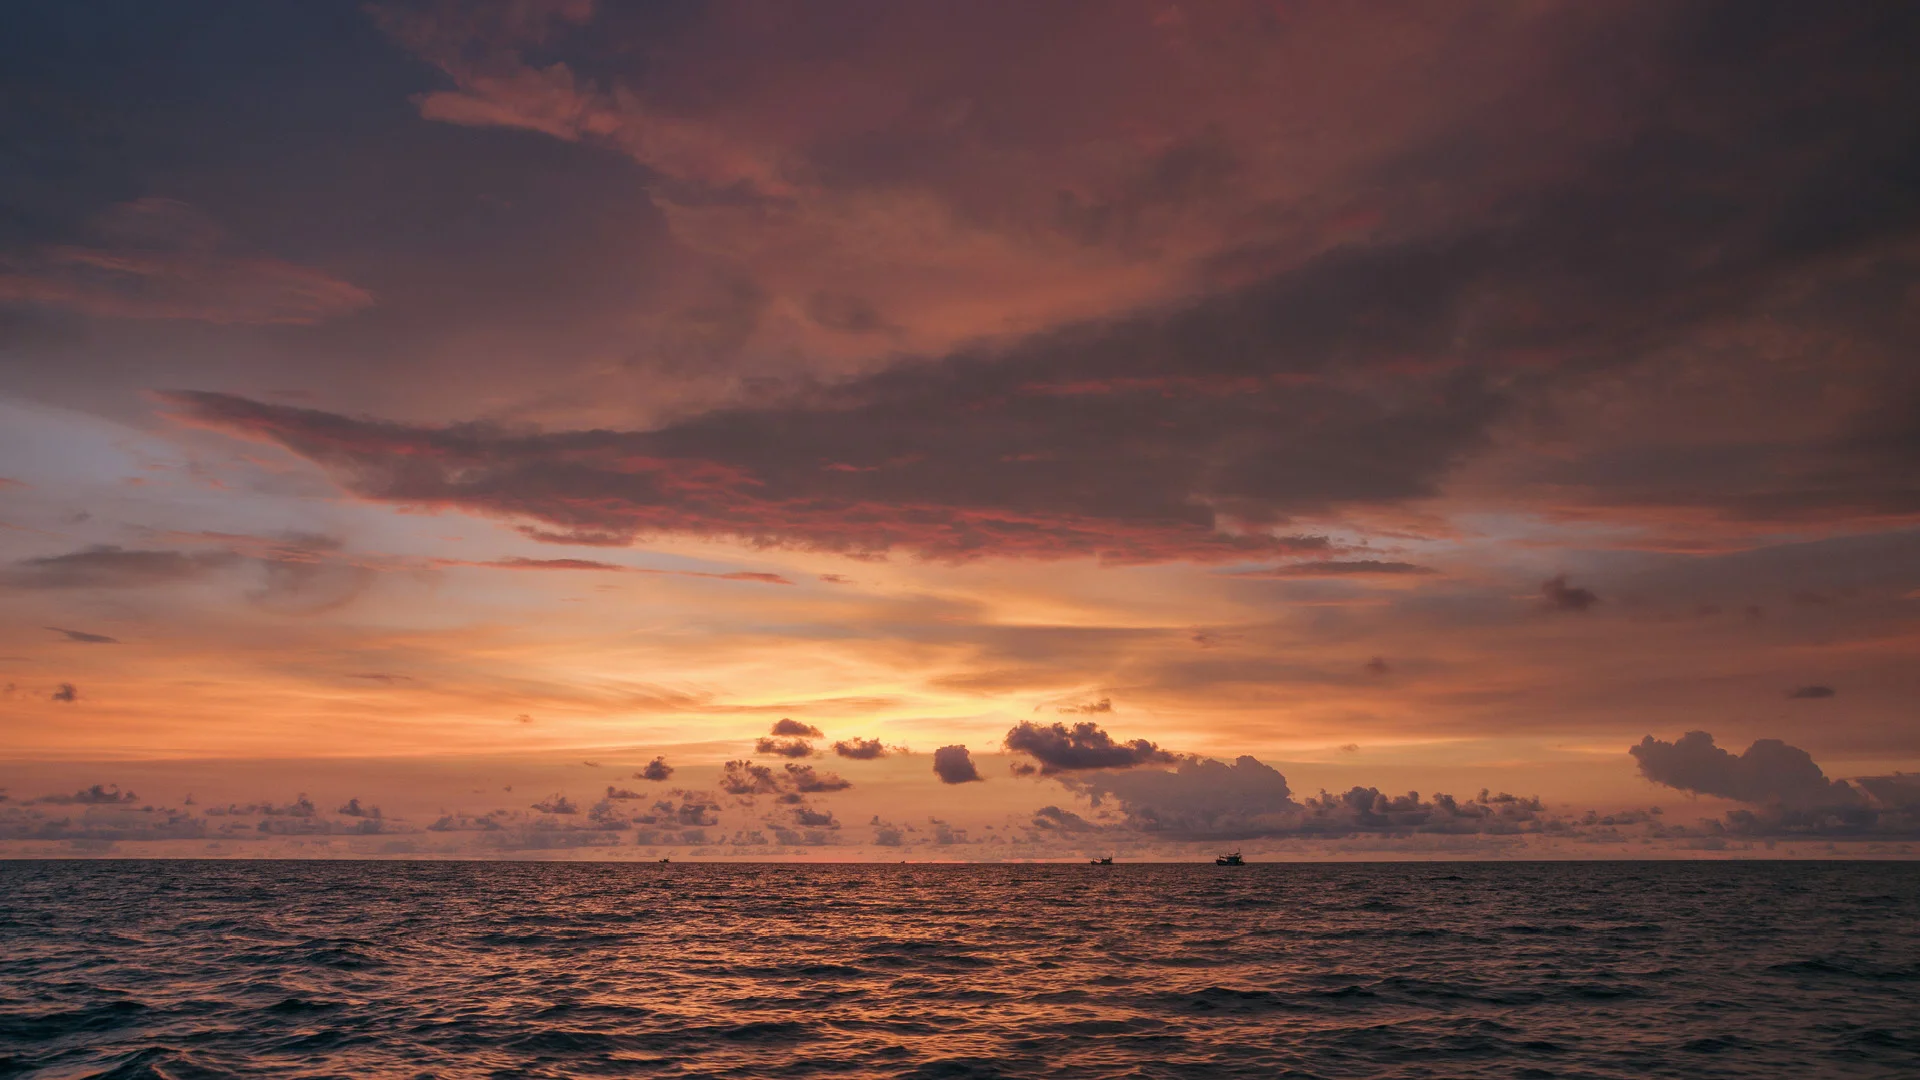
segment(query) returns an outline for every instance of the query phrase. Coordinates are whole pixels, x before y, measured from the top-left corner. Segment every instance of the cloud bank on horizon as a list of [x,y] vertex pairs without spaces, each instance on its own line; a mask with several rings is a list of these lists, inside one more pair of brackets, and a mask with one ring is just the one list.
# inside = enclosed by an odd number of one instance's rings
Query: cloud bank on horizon
[[[1478,8],[1311,2],[960,4],[380,0],[346,18],[296,5],[247,5],[205,49],[179,9],[52,5],[0,15],[0,60],[31,93],[0,125],[22,157],[0,202],[0,726],[9,770],[64,761],[84,793],[106,760],[287,761],[285,783],[213,804],[0,803],[6,843],[327,843],[497,850],[1063,850],[1081,844],[1436,842],[1499,850],[1507,837],[1904,843],[1920,690],[1920,304],[1920,14],[1900,7],[1701,1]],[[431,804],[409,805],[400,774],[427,759],[454,769]],[[490,761],[571,761],[518,778],[510,798]],[[365,783],[299,780],[332,759],[355,760]],[[138,773],[138,791],[174,791],[165,771]],[[1698,797],[1711,827],[1672,816]]]

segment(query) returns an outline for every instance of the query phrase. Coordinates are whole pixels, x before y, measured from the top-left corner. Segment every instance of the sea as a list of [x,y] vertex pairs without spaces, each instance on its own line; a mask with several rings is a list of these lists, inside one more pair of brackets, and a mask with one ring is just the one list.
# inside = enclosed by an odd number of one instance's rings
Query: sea
[[105,861],[0,862],[0,1076],[133,1078],[318,1077],[1370,1077],[1920,1077],[1920,864],[1885,862],[1670,862],[1003,865]]

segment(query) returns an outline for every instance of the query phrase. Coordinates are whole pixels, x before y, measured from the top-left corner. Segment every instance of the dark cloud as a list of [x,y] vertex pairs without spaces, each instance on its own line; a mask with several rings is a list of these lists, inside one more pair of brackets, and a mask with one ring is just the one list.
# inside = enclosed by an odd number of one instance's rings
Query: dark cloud
[[269,802],[241,804],[230,803],[224,806],[209,806],[202,811],[208,817],[240,817],[263,816],[273,818],[312,818],[318,815],[317,805],[303,792],[288,804],[276,804]]
[[779,739],[767,737],[756,740],[754,753],[762,755],[777,756],[793,758],[802,758],[812,756],[815,752],[815,748],[803,739]]
[[1110,698],[1102,698],[1095,701],[1061,706],[1057,706],[1055,711],[1064,714],[1092,715],[1109,713],[1113,711],[1113,706]]
[[850,782],[833,773],[818,773],[813,766],[789,763],[783,766],[794,791],[805,793],[821,793],[845,790],[853,786]]
[[1103,771],[1065,777],[1062,782],[1100,804],[1110,799],[1118,803],[1132,829],[1187,839],[1238,838],[1284,832],[1291,829],[1300,809],[1283,774],[1247,755],[1230,764],[1211,759],[1185,759],[1174,770],[1146,769]]
[[92,644],[116,644],[120,643],[118,639],[108,636],[76,630],[56,627],[45,627],[45,629],[65,636],[68,640],[79,643]]
[[509,813],[504,810],[495,810],[486,815],[474,816],[462,813],[444,815],[425,828],[432,832],[496,832],[504,828],[501,819]]
[[773,725],[770,734],[774,736],[790,736],[819,738],[823,736],[822,731],[815,726],[787,718],[782,718]]
[[643,794],[630,790],[609,785],[606,789],[606,800],[617,801],[638,800],[644,798]]
[[1562,574],[1541,582],[1540,593],[1547,608],[1554,611],[1585,612],[1601,601],[1600,597],[1589,589],[1570,585],[1566,575]]
[[1759,739],[1738,757],[1715,745],[1711,734],[1693,730],[1672,743],[1648,737],[1629,749],[1645,778],[1672,788],[1757,804],[1777,804],[1791,808],[1849,807],[1859,803],[1859,793],[1842,781],[1829,780],[1807,752],[1776,739]]
[[1034,812],[1031,822],[1033,828],[1060,832],[1081,833],[1094,831],[1096,827],[1079,815],[1054,805],[1048,805]]
[[336,813],[347,817],[373,819],[382,819],[381,809],[377,807],[363,807],[358,797],[348,799],[347,803],[337,809]]
[[1806,685],[1791,690],[1786,693],[1786,698],[1807,700],[1831,698],[1837,696],[1837,690],[1831,687],[1823,685]]
[[1372,576],[1428,575],[1436,573],[1432,568],[1405,562],[1374,560],[1326,560],[1268,567],[1234,572],[1231,576],[1271,578],[1306,578]]
[[655,802],[650,812],[637,818],[639,824],[688,828],[701,828],[712,827],[718,824],[718,807],[702,798],[682,791],[678,802],[671,798]]
[[238,557],[230,551],[188,553],[170,550],[131,550],[107,544],[61,555],[25,559],[15,563],[11,569],[0,574],[0,584],[21,588],[50,589],[108,588],[134,588],[161,585],[198,578],[211,571],[234,563]]
[[1082,721],[1070,727],[1060,723],[1044,726],[1025,721],[1010,730],[1003,741],[1007,749],[1035,758],[1042,775],[1089,769],[1123,769],[1146,764],[1174,762],[1175,755],[1142,738],[1118,743],[1094,721]]
[[853,738],[834,742],[832,749],[837,756],[855,760],[871,760],[886,756],[890,750],[878,739]]
[[133,791],[122,791],[115,785],[94,784],[72,794],[44,795],[32,801],[37,803],[59,805],[72,805],[107,806],[133,804],[139,799]]
[[949,745],[937,749],[933,755],[933,770],[943,784],[958,784],[983,780],[965,745]]
[[565,815],[574,815],[579,812],[578,806],[564,795],[558,792],[533,804],[531,808],[544,814]]
[[1441,793],[1425,800],[1415,791],[1395,796],[1369,786],[1295,800],[1284,774],[1248,755],[1229,763],[1203,758],[1184,758],[1173,771],[1153,768],[1069,775],[1061,781],[1099,806],[1114,801],[1123,813],[1125,829],[1176,841],[1229,841],[1268,837],[1320,836],[1330,837],[1366,834],[1498,834],[1540,830],[1549,826],[1539,799],[1485,791],[1468,800]]
[[655,782],[663,782],[668,780],[674,772],[674,768],[666,763],[664,756],[656,756],[642,769],[634,773],[634,778]]
[[742,797],[778,793],[780,789],[779,779],[771,767],[757,764],[746,760],[731,760],[723,764],[719,780],[720,788],[729,794]]
[[1385,659],[1377,656],[1372,658],[1363,665],[1363,669],[1370,675],[1383,676],[1391,673],[1391,667]]
[[64,682],[59,684],[51,696],[52,701],[64,703],[73,703],[77,701],[79,695],[76,687],[71,683]]
[[816,811],[804,806],[799,806],[793,812],[793,817],[796,823],[804,827],[836,829],[840,829],[840,824],[835,818],[831,811]]

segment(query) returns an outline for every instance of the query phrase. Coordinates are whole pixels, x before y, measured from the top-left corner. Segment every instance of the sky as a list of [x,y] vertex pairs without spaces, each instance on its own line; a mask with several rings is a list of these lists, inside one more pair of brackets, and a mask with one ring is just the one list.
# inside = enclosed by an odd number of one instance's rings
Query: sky
[[1920,833],[1920,67],[1920,9],[1792,3],[853,2],[71,2],[8,4],[0,36],[0,855],[814,859],[1263,858],[1901,856]]

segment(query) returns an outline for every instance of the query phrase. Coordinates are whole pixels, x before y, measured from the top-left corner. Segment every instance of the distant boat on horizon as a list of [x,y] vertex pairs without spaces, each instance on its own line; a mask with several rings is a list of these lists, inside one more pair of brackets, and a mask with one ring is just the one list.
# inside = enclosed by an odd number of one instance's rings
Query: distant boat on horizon
[[1245,865],[1242,855],[1238,851],[1221,855],[1216,857],[1215,863],[1219,866],[1241,866]]
[[1090,860],[1090,863],[1094,865],[1112,865],[1114,860],[1114,856],[1110,855],[1105,857],[1097,858]]

